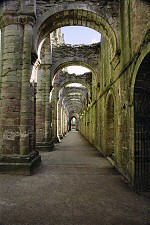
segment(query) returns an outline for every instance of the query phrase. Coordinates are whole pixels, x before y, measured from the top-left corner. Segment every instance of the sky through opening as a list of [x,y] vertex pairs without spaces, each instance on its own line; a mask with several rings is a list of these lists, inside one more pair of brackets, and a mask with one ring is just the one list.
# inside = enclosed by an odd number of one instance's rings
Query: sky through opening
[[[98,32],[90,28],[85,27],[81,26],[67,26],[60,29],[62,29],[62,33],[64,33],[65,44],[78,45],[84,44],[85,45],[89,45],[95,43],[97,43],[101,41],[101,34]],[[78,75],[83,74],[90,71],[89,69],[81,66],[69,66],[68,68],[67,66],[68,73],[72,74],[73,73],[77,74]]]

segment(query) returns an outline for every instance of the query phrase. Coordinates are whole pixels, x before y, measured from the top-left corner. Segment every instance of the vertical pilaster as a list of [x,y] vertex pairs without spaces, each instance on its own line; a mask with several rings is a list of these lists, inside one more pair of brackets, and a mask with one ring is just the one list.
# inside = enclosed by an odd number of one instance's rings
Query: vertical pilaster
[[50,110],[50,89],[51,85],[50,74],[50,67],[51,67],[50,65],[46,65],[46,69],[45,71],[46,75],[46,79],[45,94],[45,142],[49,142],[48,143],[52,141],[51,123]]
[[62,132],[62,109],[61,102],[59,99],[58,104],[58,134],[60,139],[64,138],[63,137]]
[[131,3],[132,5],[131,0],[124,0],[120,1],[120,18],[121,24],[120,22],[121,40],[121,53],[122,61],[123,65],[129,62],[132,53],[131,36]]
[[58,120],[57,122],[58,118],[58,112],[57,108],[58,98],[58,94],[59,92],[57,87],[56,86],[53,90],[52,97],[52,118],[53,134],[53,139],[55,143],[59,142],[58,129]]
[[39,144],[40,143],[45,142],[45,97],[45,78],[46,74],[45,73],[44,67],[43,65],[39,65],[37,69],[37,86],[36,103],[36,139],[38,146]]
[[[1,34],[1,28],[0,30],[0,124],[1,122],[1,92],[2,78],[2,49]],[[1,148],[0,152],[2,151],[2,147],[1,149],[2,143],[2,134],[0,130],[0,150]]]

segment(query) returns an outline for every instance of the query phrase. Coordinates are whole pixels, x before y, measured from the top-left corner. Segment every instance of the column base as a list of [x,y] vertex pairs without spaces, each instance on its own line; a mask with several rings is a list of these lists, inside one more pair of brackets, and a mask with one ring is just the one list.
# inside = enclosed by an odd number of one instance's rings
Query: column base
[[60,140],[63,139],[64,136],[63,135],[59,135],[59,138]]
[[41,156],[40,156],[38,151],[33,151],[35,152],[32,152],[27,155],[0,155],[0,173],[5,174],[25,175],[32,175],[33,170],[38,166],[40,165],[41,161]]
[[59,143],[60,142],[60,138],[59,137],[55,137],[54,139],[53,137],[53,142],[55,143]]
[[36,145],[36,149],[39,151],[45,151],[50,152],[48,151],[53,151],[54,146],[54,142],[52,141],[50,142],[37,142]]

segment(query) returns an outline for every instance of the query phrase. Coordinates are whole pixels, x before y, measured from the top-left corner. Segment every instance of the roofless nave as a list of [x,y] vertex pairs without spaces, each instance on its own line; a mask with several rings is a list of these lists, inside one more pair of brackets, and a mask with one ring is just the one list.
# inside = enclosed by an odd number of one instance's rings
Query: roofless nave
[[[150,5],[148,1],[140,0],[82,1],[26,0],[22,1],[12,0],[4,1],[0,3],[1,14],[0,21],[1,36],[0,41],[1,56],[0,65],[0,151],[0,169],[2,173],[29,174],[36,165],[40,164],[41,159],[40,154],[37,150],[49,150],[53,147],[53,143],[63,137],[69,130],[71,126],[71,119],[76,117],[77,129],[107,157],[111,160],[123,176],[138,190],[150,190],[150,78],[149,74],[150,52]],[[58,28],[74,25],[85,26],[102,33],[102,43],[87,46],[74,47],[63,44],[53,45],[52,34],[57,33]],[[80,76],[68,74],[64,68],[70,65],[80,65],[89,68],[91,72]],[[81,83],[83,88],[73,88],[66,86],[71,83]],[[29,81],[35,68],[37,76],[37,83]],[[38,58],[38,51],[40,45],[40,58]]]

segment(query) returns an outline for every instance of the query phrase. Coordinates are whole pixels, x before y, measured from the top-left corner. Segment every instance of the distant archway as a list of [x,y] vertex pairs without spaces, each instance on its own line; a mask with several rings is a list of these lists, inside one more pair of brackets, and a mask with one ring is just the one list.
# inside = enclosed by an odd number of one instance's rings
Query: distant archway
[[93,75],[98,79],[98,73],[95,68],[95,65],[90,65],[87,59],[85,58],[77,57],[76,55],[76,58],[72,57],[68,58],[66,57],[60,61],[59,61],[54,65],[53,65],[51,69],[52,79],[54,79],[57,73],[62,70],[62,69],[67,67],[70,66],[81,66],[87,68],[92,71]]
[[71,120],[71,130],[76,130],[76,122],[77,122],[75,117],[72,117]]

